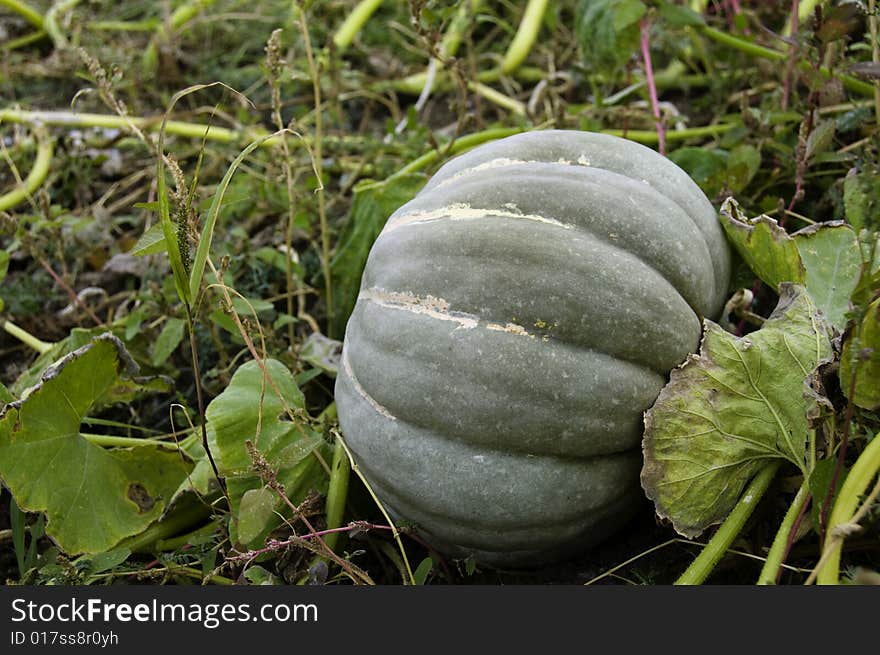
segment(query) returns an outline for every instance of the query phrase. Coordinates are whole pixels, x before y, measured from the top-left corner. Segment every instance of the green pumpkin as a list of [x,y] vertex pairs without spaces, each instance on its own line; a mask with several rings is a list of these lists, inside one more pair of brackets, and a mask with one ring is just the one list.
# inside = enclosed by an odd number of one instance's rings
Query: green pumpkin
[[730,269],[729,253],[712,205],[685,172],[656,152],[625,139],[577,131],[545,131],[520,134],[479,147],[445,164],[418,195],[390,217],[369,255],[358,301],[348,323],[335,394],[341,428],[364,474],[394,518],[414,524],[426,540],[444,552],[495,565],[533,565],[567,556],[605,537],[628,518],[642,496],[639,480],[643,412],[652,405],[671,370],[698,348],[702,316],[716,317],[725,299]]

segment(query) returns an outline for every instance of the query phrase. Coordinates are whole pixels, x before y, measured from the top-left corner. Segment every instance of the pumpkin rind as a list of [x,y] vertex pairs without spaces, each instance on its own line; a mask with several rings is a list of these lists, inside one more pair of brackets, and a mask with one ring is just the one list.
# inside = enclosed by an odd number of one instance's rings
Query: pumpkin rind
[[584,132],[548,131],[522,134],[484,145],[443,165],[418,196],[393,214],[371,250],[357,303],[348,324],[335,394],[341,427],[364,473],[395,517],[415,522],[426,537],[444,550],[499,565],[522,564],[563,556],[600,538],[622,521],[637,496],[643,411],[653,403],[669,371],[697,348],[702,317],[716,315],[725,297],[730,259],[713,207],[686,174],[656,152],[622,139]]

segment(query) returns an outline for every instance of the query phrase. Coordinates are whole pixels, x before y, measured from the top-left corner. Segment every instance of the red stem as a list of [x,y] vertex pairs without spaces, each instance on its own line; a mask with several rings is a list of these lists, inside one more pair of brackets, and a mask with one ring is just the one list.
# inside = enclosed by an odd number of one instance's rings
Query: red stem
[[645,68],[652,109],[656,122],[656,126],[658,137],[658,147],[660,154],[665,156],[666,152],[665,137],[665,129],[662,123],[659,106],[650,53],[649,41],[651,21],[647,18],[643,18],[640,22],[640,40],[641,52]]
[[38,260],[42,266],[50,275],[53,279],[68,295],[71,299],[72,303],[82,308],[98,326],[105,326],[104,322],[96,315],[88,305],[81,300],[73,289],[56,273],[45,259]]

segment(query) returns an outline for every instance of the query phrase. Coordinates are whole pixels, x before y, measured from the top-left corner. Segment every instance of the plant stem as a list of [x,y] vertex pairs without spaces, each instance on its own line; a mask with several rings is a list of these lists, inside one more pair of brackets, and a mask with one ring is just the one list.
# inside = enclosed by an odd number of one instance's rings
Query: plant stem
[[[14,207],[28,198],[45,182],[49,172],[53,154],[53,142],[49,135],[43,130],[37,130],[36,134],[38,142],[35,161],[26,179],[12,190],[0,196],[0,211],[5,211]],[[2,115],[0,115],[0,122],[4,121]]]
[[[694,27],[708,37],[717,42],[753,56],[782,62],[788,58],[789,54],[761,46],[750,41],[726,33],[706,25],[702,25]],[[866,83],[850,75],[833,73],[829,68],[823,66],[818,69],[819,73],[828,78],[838,78],[848,90],[864,95],[873,96],[875,89],[874,85]],[[800,61],[797,66],[802,70],[810,71],[814,70],[811,64],[806,61]]]
[[384,0],[361,0],[348,16],[337,30],[332,39],[337,51],[341,53],[345,51],[369,19],[381,5]]
[[61,0],[54,3],[49,10],[45,14],[43,27],[53,42],[54,46],[59,49],[66,48],[69,46],[69,42],[58,25],[57,16],[73,9],[81,0]]
[[873,438],[852,466],[840,490],[829,519],[825,545],[821,559],[814,572],[818,585],[838,584],[841,551],[845,535],[844,527],[856,524],[863,518],[880,494],[880,478],[875,487],[862,504],[860,510],[856,511],[860,498],[867,490],[872,479],[880,473],[880,432]]
[[[348,491],[350,475],[350,464],[340,441],[337,439],[334,449],[326,503],[326,525],[328,530],[333,530],[342,526],[342,523]],[[324,540],[328,547],[335,551],[340,535],[337,531],[327,535]]]
[[547,7],[547,0],[529,0],[517,31],[505,54],[501,66],[501,71],[506,74],[512,73],[524,62],[532,48],[540,30],[542,20]]
[[757,581],[758,585],[773,585],[777,583],[780,570],[791,543],[792,534],[810,496],[808,480],[806,476],[793,501],[785,515],[768,553],[763,567]]
[[298,22],[303,38],[308,65],[313,88],[314,116],[313,163],[317,179],[318,209],[321,240],[321,248],[322,270],[324,281],[325,301],[328,325],[332,324],[333,313],[332,292],[332,283],[330,271],[330,235],[327,221],[323,180],[322,127],[322,106],[320,80],[320,76],[314,56],[304,10],[298,2],[294,4],[298,13]]
[[772,481],[782,462],[781,460],[774,460],[761,469],[750,482],[737,504],[698,556],[674,584],[678,585],[701,585],[738,535]]
[[57,344],[43,341],[35,337],[22,328],[7,320],[3,320],[0,324],[2,329],[28,346],[39,353],[43,354],[52,348]]
[[373,490],[369,482],[360,470],[350,450],[341,435],[337,434],[336,437],[338,441],[342,446],[349,460],[351,468],[361,480],[370,495],[385,518],[392,530],[392,533],[400,551],[407,575],[404,579],[405,584],[410,584],[415,586],[415,581],[409,561],[398,530],[395,524]]
[[163,520],[158,521],[152,524],[139,534],[128,538],[119,543],[116,547],[124,547],[135,553],[148,553],[153,551],[156,544],[193,528],[208,519],[212,513],[212,508],[208,505],[201,502],[195,502],[189,507],[173,512]]
[[442,156],[446,156],[464,151],[482,143],[513,135],[525,131],[523,128],[492,128],[456,139],[450,147],[433,150],[417,158],[379,184],[386,183],[390,180],[419,171],[439,160]]
[[[6,122],[36,125],[58,126],[70,128],[91,127],[100,127],[130,131],[132,127],[157,132],[161,129],[162,116],[148,117],[126,117],[110,114],[79,113],[63,111],[27,111],[15,109],[0,109],[0,123]],[[212,125],[170,120],[166,122],[165,130],[167,134],[223,143],[249,142],[271,134],[261,126],[238,131]],[[349,135],[341,137],[325,136],[324,140],[333,143],[356,145],[366,143],[366,139]],[[260,143],[260,147],[277,147],[284,137],[277,134]],[[309,138],[302,137],[303,146],[310,146],[312,142]]]
[[643,18],[640,22],[640,45],[645,71],[646,78],[652,110],[654,116],[658,142],[658,149],[661,155],[666,155],[665,131],[660,112],[657,91],[654,78],[652,62],[650,52],[650,30],[651,24],[649,18]]
[[3,6],[18,14],[29,23],[39,30],[43,30],[44,26],[44,16],[21,0],[0,0],[0,6]]
[[180,450],[179,446],[173,441],[164,441],[146,438],[137,438],[108,435],[103,435],[87,433],[80,433],[80,435],[92,444],[103,447],[138,447],[153,446],[167,448],[175,450]]
[[[424,71],[396,80],[381,81],[371,85],[371,89],[378,92],[386,91],[390,89],[402,93],[416,95],[420,94],[427,80],[427,73]],[[530,82],[538,82],[546,76],[546,72],[540,68],[523,66],[515,70],[515,77],[521,81]],[[490,83],[497,82],[504,74],[499,67],[479,72],[476,76],[477,81],[483,83]],[[433,87],[437,90],[446,90],[452,86],[453,80],[448,71],[441,70],[436,73]]]
[[[736,123],[720,123],[718,124],[666,132],[665,137],[666,143],[694,138],[700,138],[708,136],[718,136],[737,127]],[[603,129],[602,133],[618,136],[647,145],[653,145],[658,143],[658,133],[648,130],[637,130]]]
[[487,100],[505,109],[518,116],[525,116],[526,112],[526,107],[524,103],[501,93],[493,88],[478,82],[469,82],[467,87]]
[[195,0],[178,7],[170,16],[168,29],[164,23],[159,23],[156,30],[156,34],[145,51],[142,60],[144,68],[148,71],[154,71],[158,63],[158,40],[167,40],[172,32],[176,31],[197,16],[203,11],[213,5],[216,0]]
[[0,46],[0,50],[9,51],[24,47],[33,43],[39,41],[48,36],[44,30],[38,30],[12,40],[7,41]]
[[[869,0],[869,5],[868,18],[872,49],[872,61],[876,66],[880,66],[880,34],[878,34],[878,14],[875,0]],[[880,83],[876,79],[873,86],[874,88],[874,102],[876,123],[880,126]]]

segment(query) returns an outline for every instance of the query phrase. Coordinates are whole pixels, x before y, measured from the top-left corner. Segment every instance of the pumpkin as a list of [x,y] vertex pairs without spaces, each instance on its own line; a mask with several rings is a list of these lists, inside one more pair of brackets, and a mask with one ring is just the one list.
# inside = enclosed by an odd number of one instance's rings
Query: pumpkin
[[657,153],[632,141],[595,133],[555,130],[524,133],[481,146],[444,164],[415,198],[391,215],[373,246],[364,271],[359,297],[347,326],[335,392],[341,428],[365,477],[395,518],[411,524],[439,550],[497,566],[535,565],[568,556],[607,536],[630,516],[642,495],[638,480],[644,411],[652,405],[671,370],[698,348],[702,316],[715,317],[725,300],[730,268],[729,254],[712,205],[685,172]]

